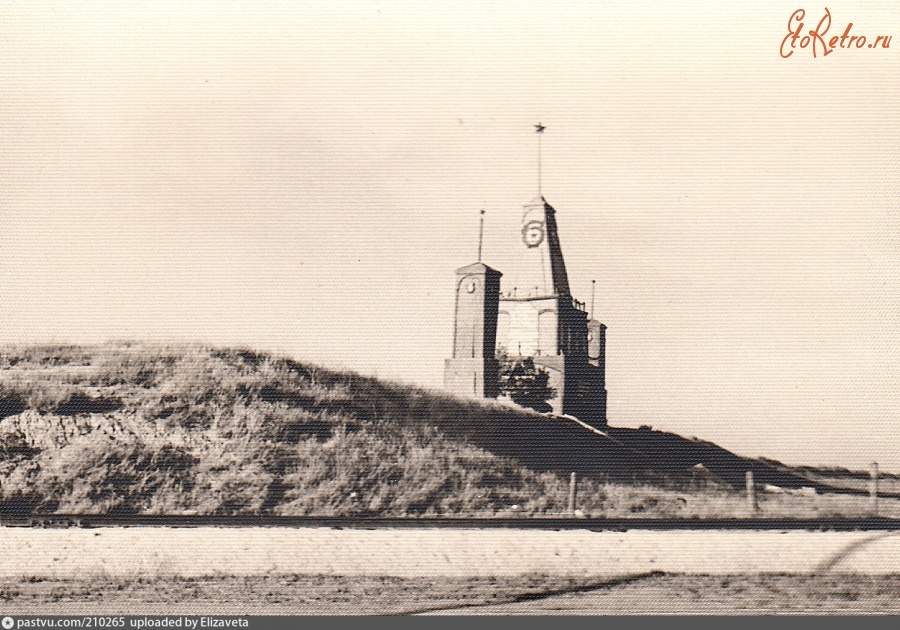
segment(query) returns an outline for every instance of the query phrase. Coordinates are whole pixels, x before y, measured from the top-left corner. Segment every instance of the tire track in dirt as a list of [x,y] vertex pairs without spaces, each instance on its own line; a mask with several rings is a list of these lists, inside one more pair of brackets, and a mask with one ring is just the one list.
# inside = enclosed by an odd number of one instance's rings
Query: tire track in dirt
[[665,575],[661,570],[648,572],[605,579],[566,588],[549,589],[545,591],[515,594],[495,600],[430,606],[390,613],[390,615],[397,615],[404,616],[446,612],[463,609],[468,609],[505,604],[512,604],[540,600],[562,595],[588,592],[631,584],[648,579]]

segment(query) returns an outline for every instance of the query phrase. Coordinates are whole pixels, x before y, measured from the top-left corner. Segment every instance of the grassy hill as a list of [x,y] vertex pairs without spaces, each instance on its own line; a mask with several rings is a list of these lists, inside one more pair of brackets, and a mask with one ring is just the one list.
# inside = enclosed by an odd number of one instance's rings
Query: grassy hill
[[[641,441],[639,432],[620,430],[601,436],[567,419],[551,418],[501,405],[474,402],[346,372],[337,372],[258,352],[195,345],[109,344],[94,346],[8,346],[0,351],[0,510],[9,513],[372,515],[376,516],[558,514],[566,509],[569,471],[579,473],[579,507],[593,516],[716,516],[741,514],[744,500],[734,487],[748,465],[789,487],[806,484],[787,470],[746,460],[712,445],[658,432]],[[638,448],[643,444],[669,445],[649,455]]]

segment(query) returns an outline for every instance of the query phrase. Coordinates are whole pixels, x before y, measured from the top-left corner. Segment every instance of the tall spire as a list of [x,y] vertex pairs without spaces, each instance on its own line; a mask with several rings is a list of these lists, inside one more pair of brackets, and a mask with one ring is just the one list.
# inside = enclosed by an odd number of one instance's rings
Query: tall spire
[[480,213],[479,235],[478,242],[478,252],[477,261],[480,262],[482,261],[483,229],[484,227],[484,220],[485,210],[481,208]]
[[541,147],[541,140],[545,127],[539,122],[538,124],[534,125],[536,133],[538,134],[538,168],[537,172],[538,176],[538,197],[542,197],[542,170]]
[[508,292],[515,288],[518,292],[517,298],[567,297],[571,296],[565,265],[561,248],[554,208],[540,196],[525,205],[521,221],[521,227],[516,236],[519,260],[512,273],[505,277],[505,288]]

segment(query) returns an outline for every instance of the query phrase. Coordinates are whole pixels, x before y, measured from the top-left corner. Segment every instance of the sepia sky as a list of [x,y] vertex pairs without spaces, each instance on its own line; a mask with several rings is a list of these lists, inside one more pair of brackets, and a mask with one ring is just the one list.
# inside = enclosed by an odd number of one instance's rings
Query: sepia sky
[[[513,264],[521,206],[537,192],[534,123],[543,122],[543,192],[555,209],[573,293],[589,303],[591,279],[597,279],[596,316],[608,326],[609,418],[613,426],[645,425],[712,440],[746,455],[767,455],[792,463],[900,467],[900,38],[887,49],[840,49],[815,59],[808,47],[783,60],[778,53],[794,9],[807,8],[807,30],[825,14],[822,3],[376,2],[0,2],[0,342],[89,342],[110,339],[197,340],[275,350],[312,361],[439,388],[451,343],[453,270],[475,260],[479,208],[486,210],[484,261],[503,271]],[[833,34],[900,35],[897,2],[829,2]]]

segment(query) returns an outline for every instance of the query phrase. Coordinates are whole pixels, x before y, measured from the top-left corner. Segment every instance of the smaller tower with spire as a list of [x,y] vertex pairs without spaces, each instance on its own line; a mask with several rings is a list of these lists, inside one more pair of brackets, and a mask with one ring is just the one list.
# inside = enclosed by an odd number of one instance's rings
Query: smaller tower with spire
[[484,215],[484,209],[480,214],[477,262],[460,268],[456,270],[455,296],[455,308],[452,358],[445,360],[444,384],[446,389],[461,395],[479,398],[497,398],[499,382],[499,364],[495,355],[498,307],[501,273],[481,262]]

